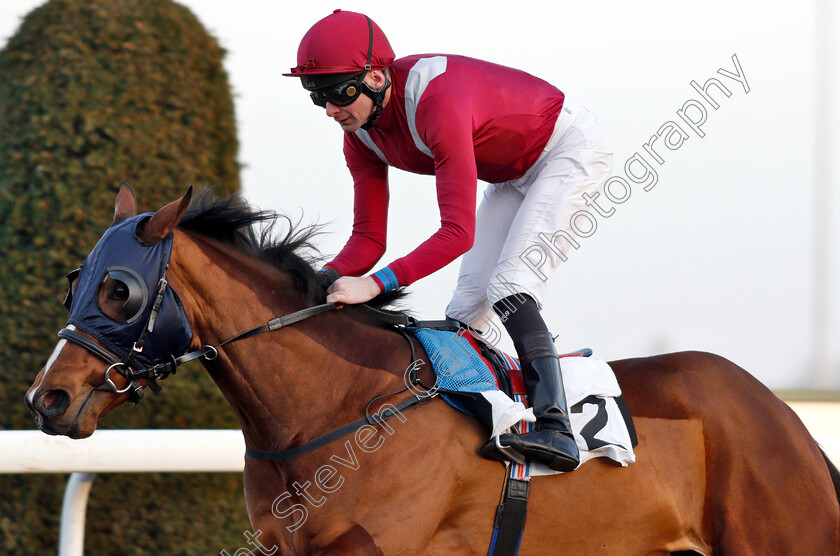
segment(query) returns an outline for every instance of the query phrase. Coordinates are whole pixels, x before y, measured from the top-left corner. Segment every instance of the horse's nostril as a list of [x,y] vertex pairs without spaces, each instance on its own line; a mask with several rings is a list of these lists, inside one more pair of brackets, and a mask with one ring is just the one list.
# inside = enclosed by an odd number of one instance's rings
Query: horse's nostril
[[62,414],[67,408],[69,404],[70,398],[65,390],[51,390],[43,394],[36,403],[36,407],[40,413],[47,417],[55,417]]
[[55,390],[46,393],[43,398],[43,401],[46,408],[49,409],[52,404],[55,403],[60,396],[60,392]]

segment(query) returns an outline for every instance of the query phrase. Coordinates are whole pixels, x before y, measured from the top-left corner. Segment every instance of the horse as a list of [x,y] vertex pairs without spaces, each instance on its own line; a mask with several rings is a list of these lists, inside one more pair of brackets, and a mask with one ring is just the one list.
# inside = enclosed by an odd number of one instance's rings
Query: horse
[[[635,463],[623,468],[600,457],[569,473],[533,478],[520,554],[723,555],[838,555],[840,549],[840,475],[787,405],[744,370],[724,358],[709,353],[685,352],[611,362],[639,436]],[[201,194],[192,202],[192,188],[187,194],[137,221],[133,233],[144,249],[171,242],[168,265],[159,290],[149,292],[149,304],[179,308],[184,322],[157,318],[156,331],[177,321],[180,328],[141,336],[147,351],[188,330],[186,343],[167,356],[171,362],[187,351],[201,354],[203,365],[236,413],[248,449],[268,451],[291,450],[376,410],[418,397],[404,388],[405,370],[415,356],[426,373],[430,362],[421,345],[356,306],[313,312],[270,333],[247,335],[220,347],[221,343],[279,315],[301,314],[325,298],[310,260],[301,252],[311,239],[311,230],[290,230],[284,237],[267,239],[253,230],[269,216],[240,201]],[[265,554],[486,554],[504,478],[504,466],[476,454],[488,435],[482,424],[435,399],[283,462],[244,458],[244,499],[254,532],[249,544]],[[79,439],[91,435],[104,415],[157,384],[153,374],[130,374],[140,359],[136,337],[111,337],[70,326],[24,397],[42,432]],[[71,307],[96,305],[111,321],[130,321],[131,273],[145,277],[141,259],[130,259],[136,267],[95,277],[84,292],[78,275],[71,277]],[[117,196],[113,229],[138,216],[134,192],[124,184]],[[108,366],[108,350],[137,355],[122,358]]]

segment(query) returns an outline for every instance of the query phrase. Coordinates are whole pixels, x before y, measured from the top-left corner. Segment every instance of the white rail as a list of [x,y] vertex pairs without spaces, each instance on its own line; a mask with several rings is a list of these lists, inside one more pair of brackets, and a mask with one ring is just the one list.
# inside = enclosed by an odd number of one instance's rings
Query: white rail
[[70,475],[65,491],[61,515],[59,545],[59,556],[71,556],[84,555],[84,538],[86,515],[86,510],[89,493],[92,486],[92,482],[96,475],[94,473],[74,472]]
[[[244,440],[240,430],[190,430],[102,430],[85,440],[73,440],[63,437],[49,436],[38,431],[0,431],[0,474],[35,473],[72,473],[68,481],[62,509],[59,556],[81,556],[84,551],[84,528],[87,500],[95,473],[189,472],[241,472],[244,467]],[[789,404],[797,413],[834,463],[840,465],[840,403],[798,402]]]
[[241,431],[237,430],[101,430],[84,440],[74,440],[64,437],[49,436],[39,431],[0,431],[0,473],[56,473],[79,472],[99,473],[150,472],[239,472],[243,471],[245,446]]
[[840,467],[840,403],[836,402],[788,402],[788,404],[797,414],[820,445],[826,454],[836,466]]
[[39,431],[0,431],[0,473],[72,473],[67,483],[62,509],[58,555],[63,556],[82,556],[84,552],[84,532],[87,501],[95,473],[179,472],[243,472],[245,441],[240,430],[103,430],[84,440],[74,440],[64,437],[49,436]]

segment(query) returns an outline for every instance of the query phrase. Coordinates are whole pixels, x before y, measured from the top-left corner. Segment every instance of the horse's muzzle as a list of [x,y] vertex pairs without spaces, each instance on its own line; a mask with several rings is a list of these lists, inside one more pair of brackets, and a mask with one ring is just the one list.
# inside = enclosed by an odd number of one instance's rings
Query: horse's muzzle
[[70,396],[64,389],[55,389],[37,393],[31,401],[29,395],[25,396],[25,403],[27,407],[37,419],[39,427],[42,431],[51,434],[65,434],[65,430],[59,430],[53,425],[54,420],[65,413],[70,404]]

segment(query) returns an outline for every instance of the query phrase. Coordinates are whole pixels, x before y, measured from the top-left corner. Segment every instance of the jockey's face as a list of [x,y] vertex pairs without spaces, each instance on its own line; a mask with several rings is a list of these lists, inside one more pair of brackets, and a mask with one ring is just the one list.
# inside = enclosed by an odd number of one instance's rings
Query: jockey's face
[[[354,132],[367,122],[373,113],[374,107],[373,100],[365,94],[360,94],[358,98],[351,104],[344,106],[337,106],[329,102],[326,105],[326,115],[336,121],[346,133],[350,133]],[[384,85],[385,81],[385,77],[381,70],[371,70],[365,77],[365,82],[373,88],[376,89]],[[386,95],[386,100],[382,105],[387,105],[387,99],[389,95]]]
[[373,110],[373,101],[363,93],[351,104],[346,106],[340,107],[328,102],[326,106],[326,115],[336,121],[344,131],[349,133],[354,132],[367,122],[371,115]]

